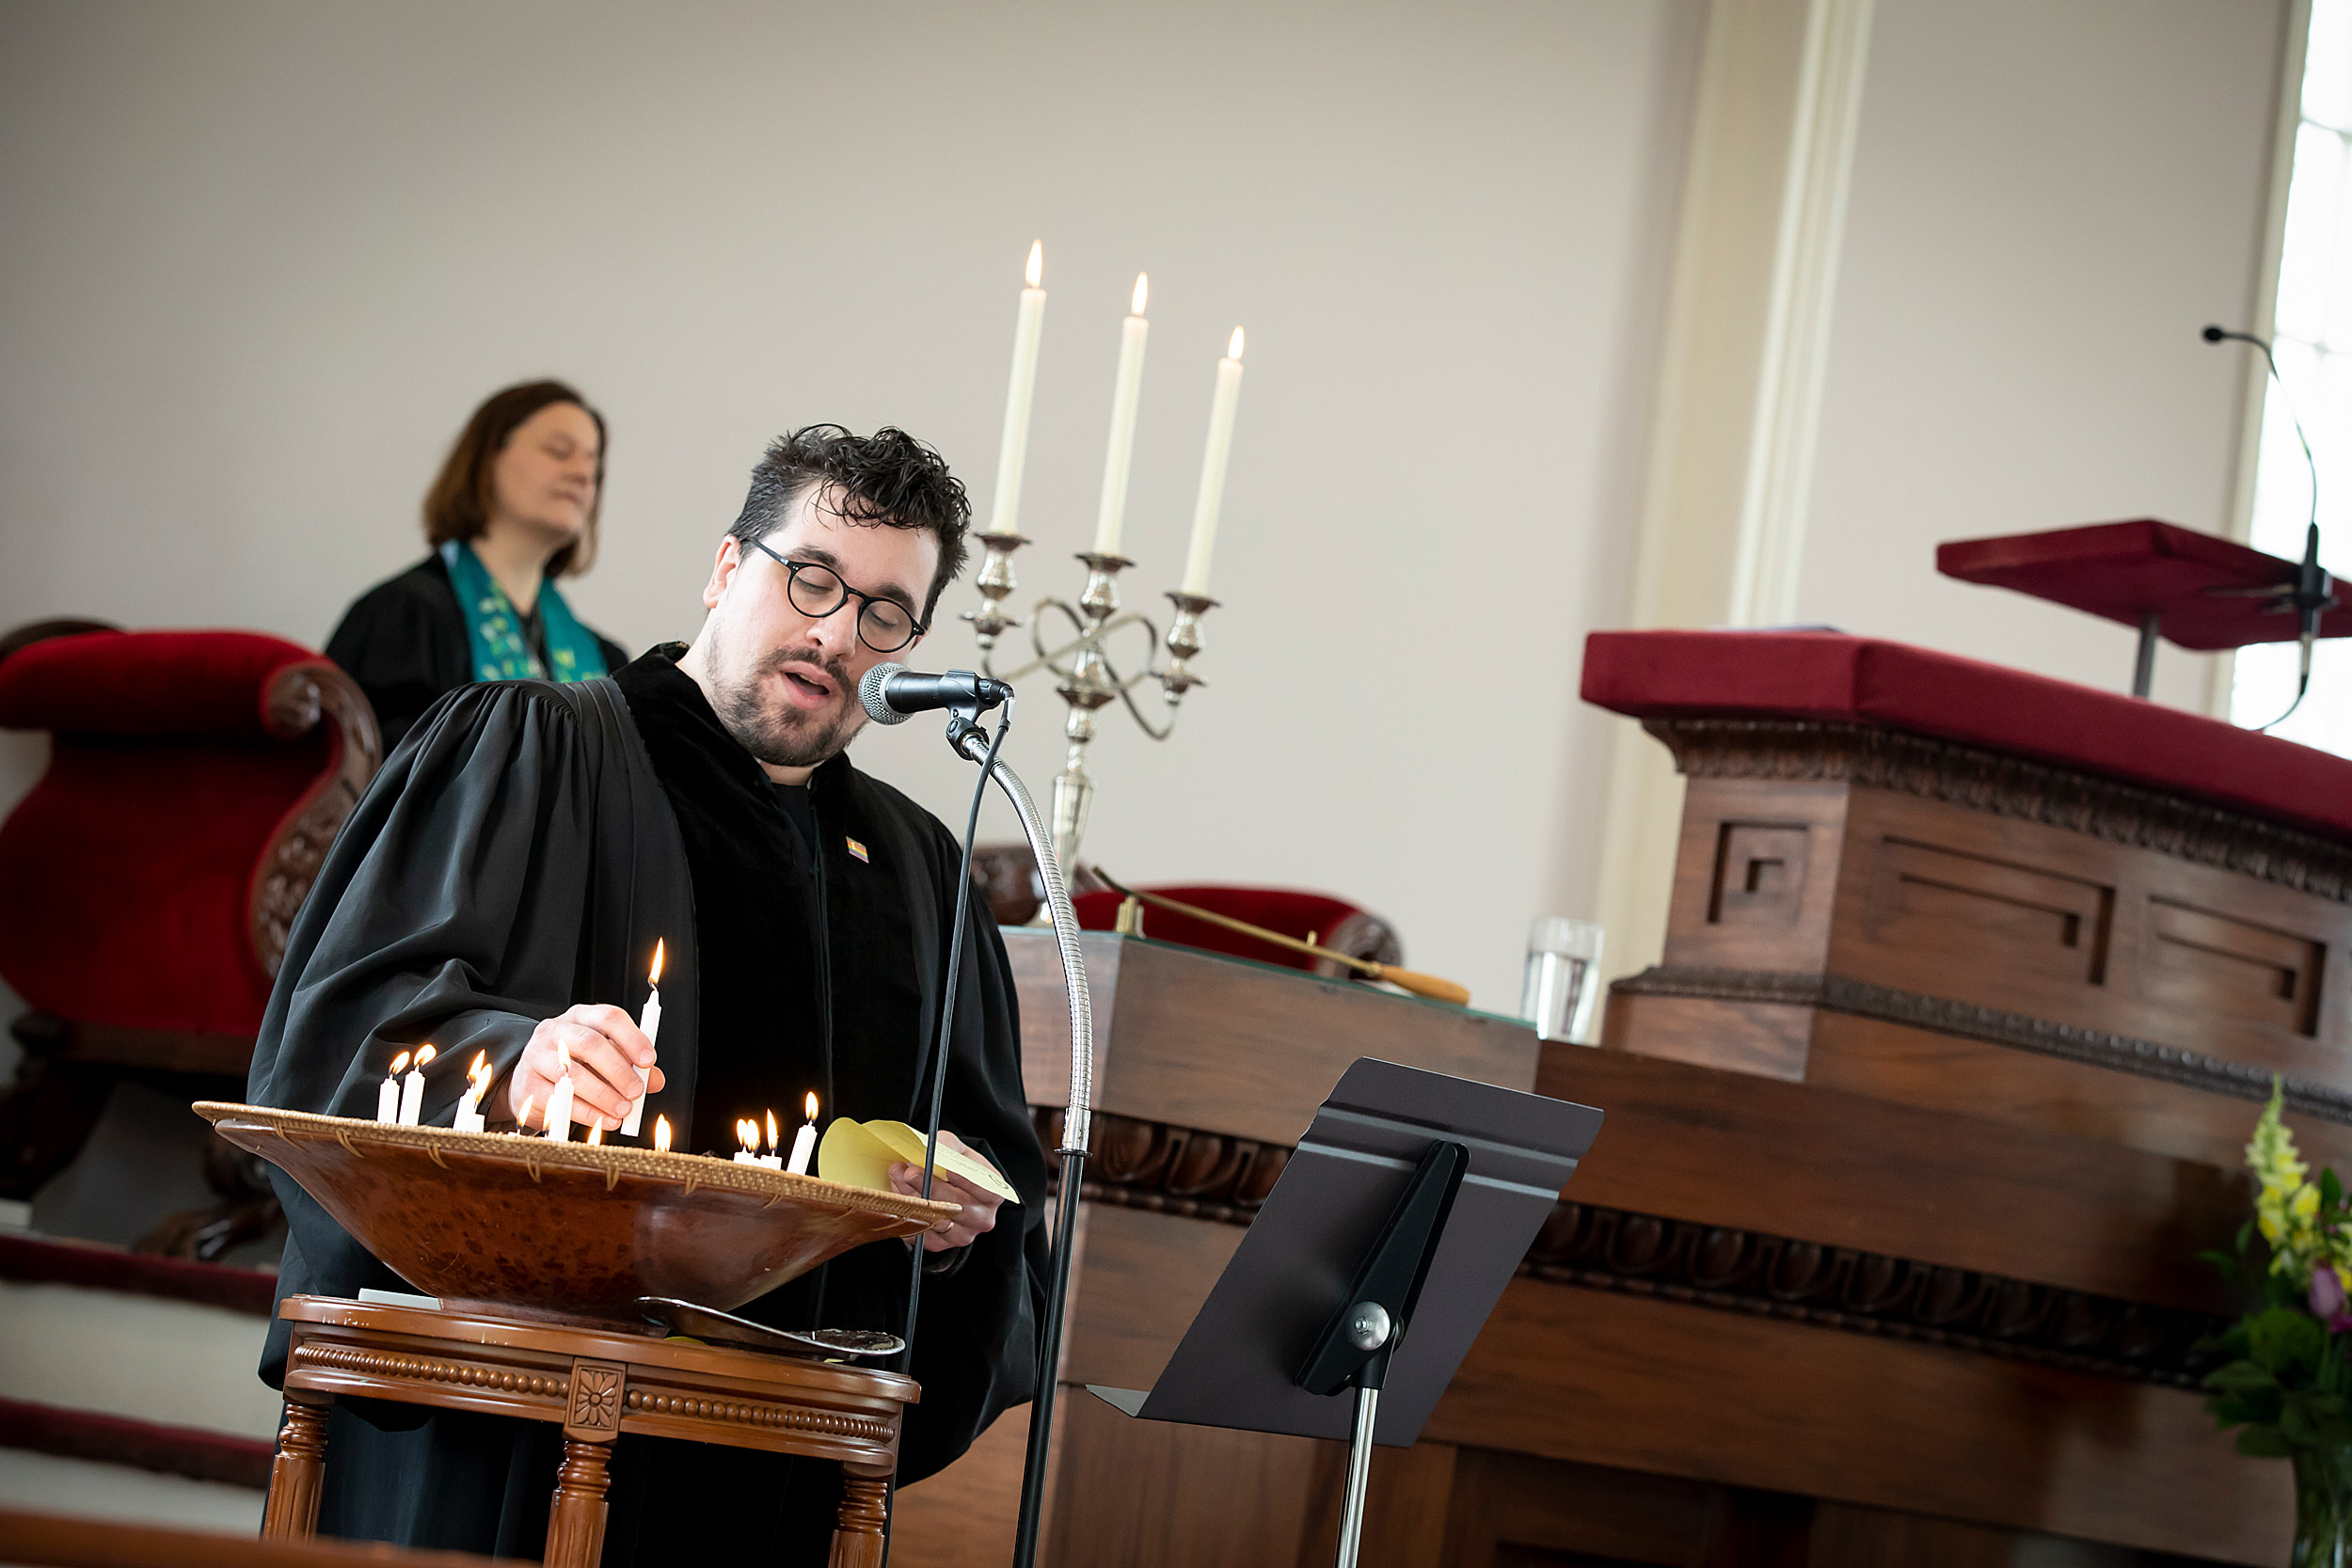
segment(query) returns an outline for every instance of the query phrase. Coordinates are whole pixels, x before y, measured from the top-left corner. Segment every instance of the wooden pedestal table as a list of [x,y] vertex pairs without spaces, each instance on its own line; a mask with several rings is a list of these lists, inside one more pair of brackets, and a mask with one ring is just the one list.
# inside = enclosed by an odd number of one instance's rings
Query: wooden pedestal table
[[904,1405],[919,1400],[916,1383],[895,1373],[754,1352],[676,1342],[625,1330],[522,1321],[480,1310],[427,1309],[299,1294],[285,1301],[279,1314],[294,1325],[285,1384],[286,1419],[273,1468],[262,1536],[308,1538],[315,1532],[325,1463],[327,1413],[336,1396],[351,1395],[561,1424],[564,1437],[544,1560],[548,1568],[594,1568],[601,1557],[612,1444],[622,1433],[723,1444],[838,1462],[844,1471],[844,1492],[830,1558],[831,1568],[880,1568],[886,1483],[895,1467]]

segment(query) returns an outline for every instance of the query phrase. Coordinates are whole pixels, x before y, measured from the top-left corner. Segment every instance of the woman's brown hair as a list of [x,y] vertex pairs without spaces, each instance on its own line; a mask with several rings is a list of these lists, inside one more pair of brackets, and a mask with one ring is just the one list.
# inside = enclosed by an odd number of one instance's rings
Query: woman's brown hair
[[547,570],[550,577],[583,574],[594,562],[603,490],[607,432],[602,415],[572,388],[555,380],[540,380],[507,388],[487,398],[473,413],[447,456],[425,499],[422,516],[429,544],[436,547],[451,541],[470,541],[485,531],[492,503],[494,461],[516,429],[548,405],[565,402],[580,407],[597,426],[599,445],[595,491],[581,536],[551,557]]

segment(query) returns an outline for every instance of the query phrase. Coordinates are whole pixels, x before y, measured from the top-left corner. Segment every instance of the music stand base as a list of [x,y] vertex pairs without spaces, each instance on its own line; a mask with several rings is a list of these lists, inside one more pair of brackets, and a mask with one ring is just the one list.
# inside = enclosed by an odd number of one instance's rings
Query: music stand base
[[1369,1469],[1377,1418],[1378,1388],[1359,1385],[1356,1391],[1355,1423],[1351,1438],[1336,1561],[1337,1568],[1356,1568],[1366,1500]]

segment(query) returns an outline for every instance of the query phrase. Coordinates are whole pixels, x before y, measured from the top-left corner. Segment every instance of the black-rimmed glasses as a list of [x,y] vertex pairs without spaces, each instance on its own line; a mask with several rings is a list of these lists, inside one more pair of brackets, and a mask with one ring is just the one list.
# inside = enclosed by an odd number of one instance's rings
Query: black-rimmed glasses
[[868,594],[850,587],[834,570],[818,562],[795,561],[783,557],[760,540],[749,541],[785,568],[787,574],[787,597],[796,610],[814,620],[827,618],[853,597],[861,602],[856,626],[859,641],[877,654],[889,654],[903,649],[928,629],[898,601]]

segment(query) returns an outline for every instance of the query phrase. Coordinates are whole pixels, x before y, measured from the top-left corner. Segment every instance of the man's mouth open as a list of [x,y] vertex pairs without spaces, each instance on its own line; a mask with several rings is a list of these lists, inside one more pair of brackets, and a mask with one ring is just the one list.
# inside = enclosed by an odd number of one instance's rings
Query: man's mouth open
[[821,670],[806,665],[790,665],[780,671],[787,697],[798,707],[810,710],[821,707],[833,701],[836,693],[834,683]]

